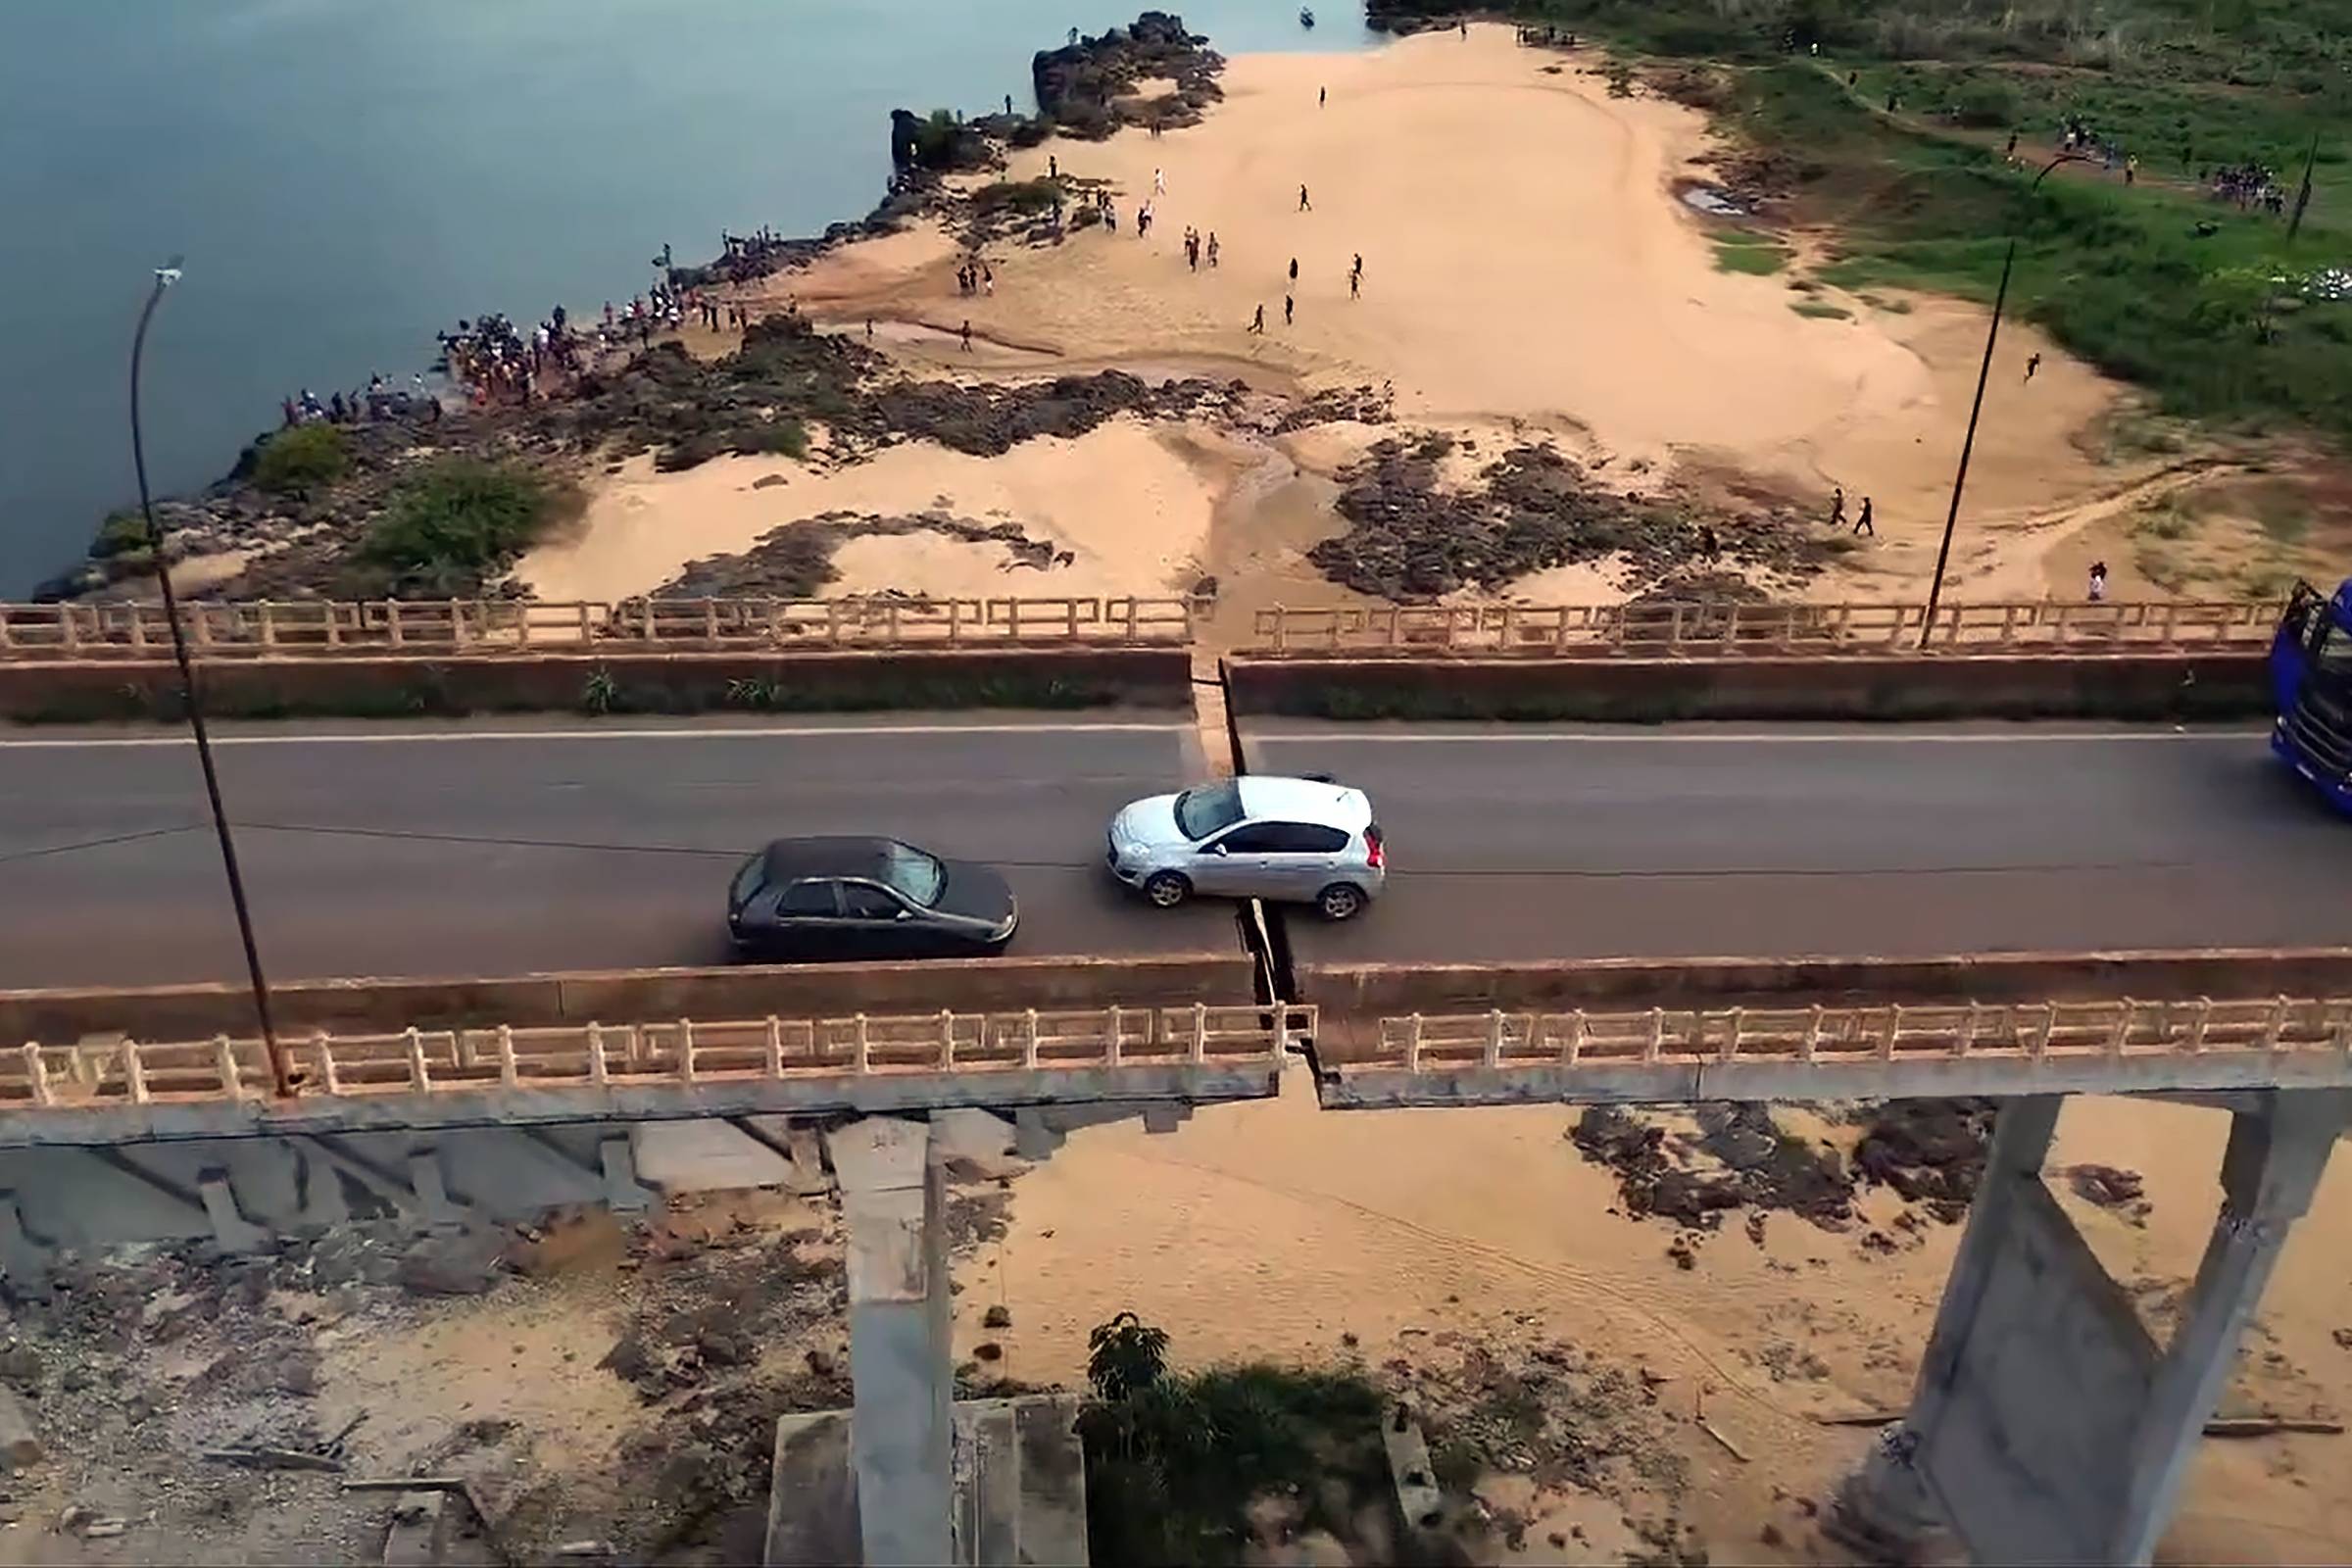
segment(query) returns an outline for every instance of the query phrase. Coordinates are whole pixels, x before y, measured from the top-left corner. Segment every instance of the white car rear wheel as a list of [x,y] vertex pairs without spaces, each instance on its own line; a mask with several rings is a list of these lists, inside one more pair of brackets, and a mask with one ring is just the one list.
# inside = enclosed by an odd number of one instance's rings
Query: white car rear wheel
[[1338,882],[1322,890],[1317,899],[1317,907],[1324,917],[1335,922],[1350,919],[1360,912],[1366,901],[1361,891],[1353,885]]

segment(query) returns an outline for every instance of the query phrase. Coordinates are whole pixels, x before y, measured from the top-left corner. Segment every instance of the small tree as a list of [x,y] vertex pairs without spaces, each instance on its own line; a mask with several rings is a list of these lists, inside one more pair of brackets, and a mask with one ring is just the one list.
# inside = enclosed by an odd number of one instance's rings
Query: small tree
[[1142,1323],[1135,1312],[1125,1310],[1090,1332],[1088,1377],[1098,1398],[1106,1403],[1123,1403],[1142,1392],[1157,1385],[1164,1373],[1168,1337],[1163,1330]]

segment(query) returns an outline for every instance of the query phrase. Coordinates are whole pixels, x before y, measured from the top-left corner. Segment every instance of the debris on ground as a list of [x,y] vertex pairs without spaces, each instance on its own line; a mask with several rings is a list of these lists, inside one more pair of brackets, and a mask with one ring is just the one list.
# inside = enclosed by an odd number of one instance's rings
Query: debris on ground
[[1917,1099],[1893,1101],[1872,1107],[1853,1155],[1854,1169],[1866,1181],[1889,1187],[1907,1201],[1921,1203],[1934,1218],[1951,1224],[1964,1218],[1982,1174],[1992,1129],[1995,1102],[1981,1099]]
[[2101,1208],[2119,1212],[2131,1224],[2143,1228],[2154,1207],[2144,1197],[2144,1180],[2137,1172],[2104,1164],[2084,1163],[2067,1167],[2064,1171],[2072,1190],[2079,1198]]
[[1846,547],[1794,506],[1751,504],[1741,511],[1674,483],[1646,492],[1616,489],[1548,443],[1516,445],[1479,469],[1468,485],[1448,485],[1442,466],[1458,448],[1455,436],[1428,431],[1413,438],[1384,438],[1342,473],[1338,509],[1352,524],[1347,533],[1317,544],[1307,556],[1328,577],[1359,592],[1398,602],[1428,602],[1467,588],[1495,592],[1532,573],[1560,565],[1613,560],[1636,591],[1647,591],[1677,575],[1701,570],[1737,578],[1747,594],[1749,572],[1778,590],[1801,586]]
[[[1724,1211],[1743,1207],[1788,1210],[1827,1230],[1841,1229],[1851,1218],[1852,1180],[1836,1152],[1818,1148],[1779,1128],[1766,1105],[1713,1102],[1698,1109],[1699,1137],[1670,1141],[1666,1128],[1610,1105],[1590,1105],[1567,1135],[1588,1159],[1609,1166],[1617,1175],[1625,1212],[1638,1218],[1655,1215],[1703,1232],[1719,1228]],[[1761,1243],[1761,1225],[1751,1221],[1748,1234]],[[1683,1255],[1675,1257],[1679,1266],[1691,1267]]]

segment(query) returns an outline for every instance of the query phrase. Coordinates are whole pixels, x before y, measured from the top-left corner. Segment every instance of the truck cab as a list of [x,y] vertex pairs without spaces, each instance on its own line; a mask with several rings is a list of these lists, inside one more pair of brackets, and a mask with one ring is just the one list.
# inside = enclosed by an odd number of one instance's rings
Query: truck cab
[[2277,717],[2272,738],[2273,751],[2322,793],[2337,810],[2352,815],[2352,580],[2345,581],[2330,598],[2306,583],[2297,583],[2274,639],[2270,656],[2270,675]]

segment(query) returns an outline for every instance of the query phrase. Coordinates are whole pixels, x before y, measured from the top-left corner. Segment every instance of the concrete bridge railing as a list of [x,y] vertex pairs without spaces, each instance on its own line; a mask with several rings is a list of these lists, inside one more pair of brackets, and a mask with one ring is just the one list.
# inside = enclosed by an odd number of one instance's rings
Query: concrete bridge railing
[[399,1127],[416,1128],[779,1112],[808,1113],[1131,1100],[1209,1101],[1265,1095],[1291,1042],[1313,1031],[1313,1006],[1196,1005],[715,1020],[316,1034],[280,1042],[289,1094],[276,1094],[270,1055],[259,1039],[27,1045],[0,1058],[0,1147]]
[[1723,657],[1729,655],[1879,655],[1929,652],[2094,654],[2104,652],[2256,651],[2267,646],[2286,606],[2283,600],[2190,602],[2025,602],[1942,605],[1929,629],[1925,605],[1910,603],[1760,604],[1685,602],[1549,606],[1396,606],[1335,609],[1270,608],[1256,612],[1250,655],[1422,655],[1439,652],[1551,658],[1591,655]]
[[1334,1106],[1452,1105],[1532,1102],[1798,1101],[1954,1095],[1996,1096],[2352,1086],[2352,999],[2278,998],[2150,1002],[2130,999],[2029,1004],[1517,1013],[1500,1011],[1382,1017],[1371,1056],[1327,1070],[1323,1101]]
[[[1019,597],[930,600],[876,597],[808,600],[768,598],[637,599],[614,603],[504,600],[376,601],[200,601],[182,605],[183,625],[193,648],[207,657],[297,657],[355,653],[479,656],[552,649],[708,650],[1179,645],[1191,643],[1201,605],[1187,598]],[[170,626],[160,604],[122,603],[0,604],[0,659],[23,661],[159,656],[170,648]]]

